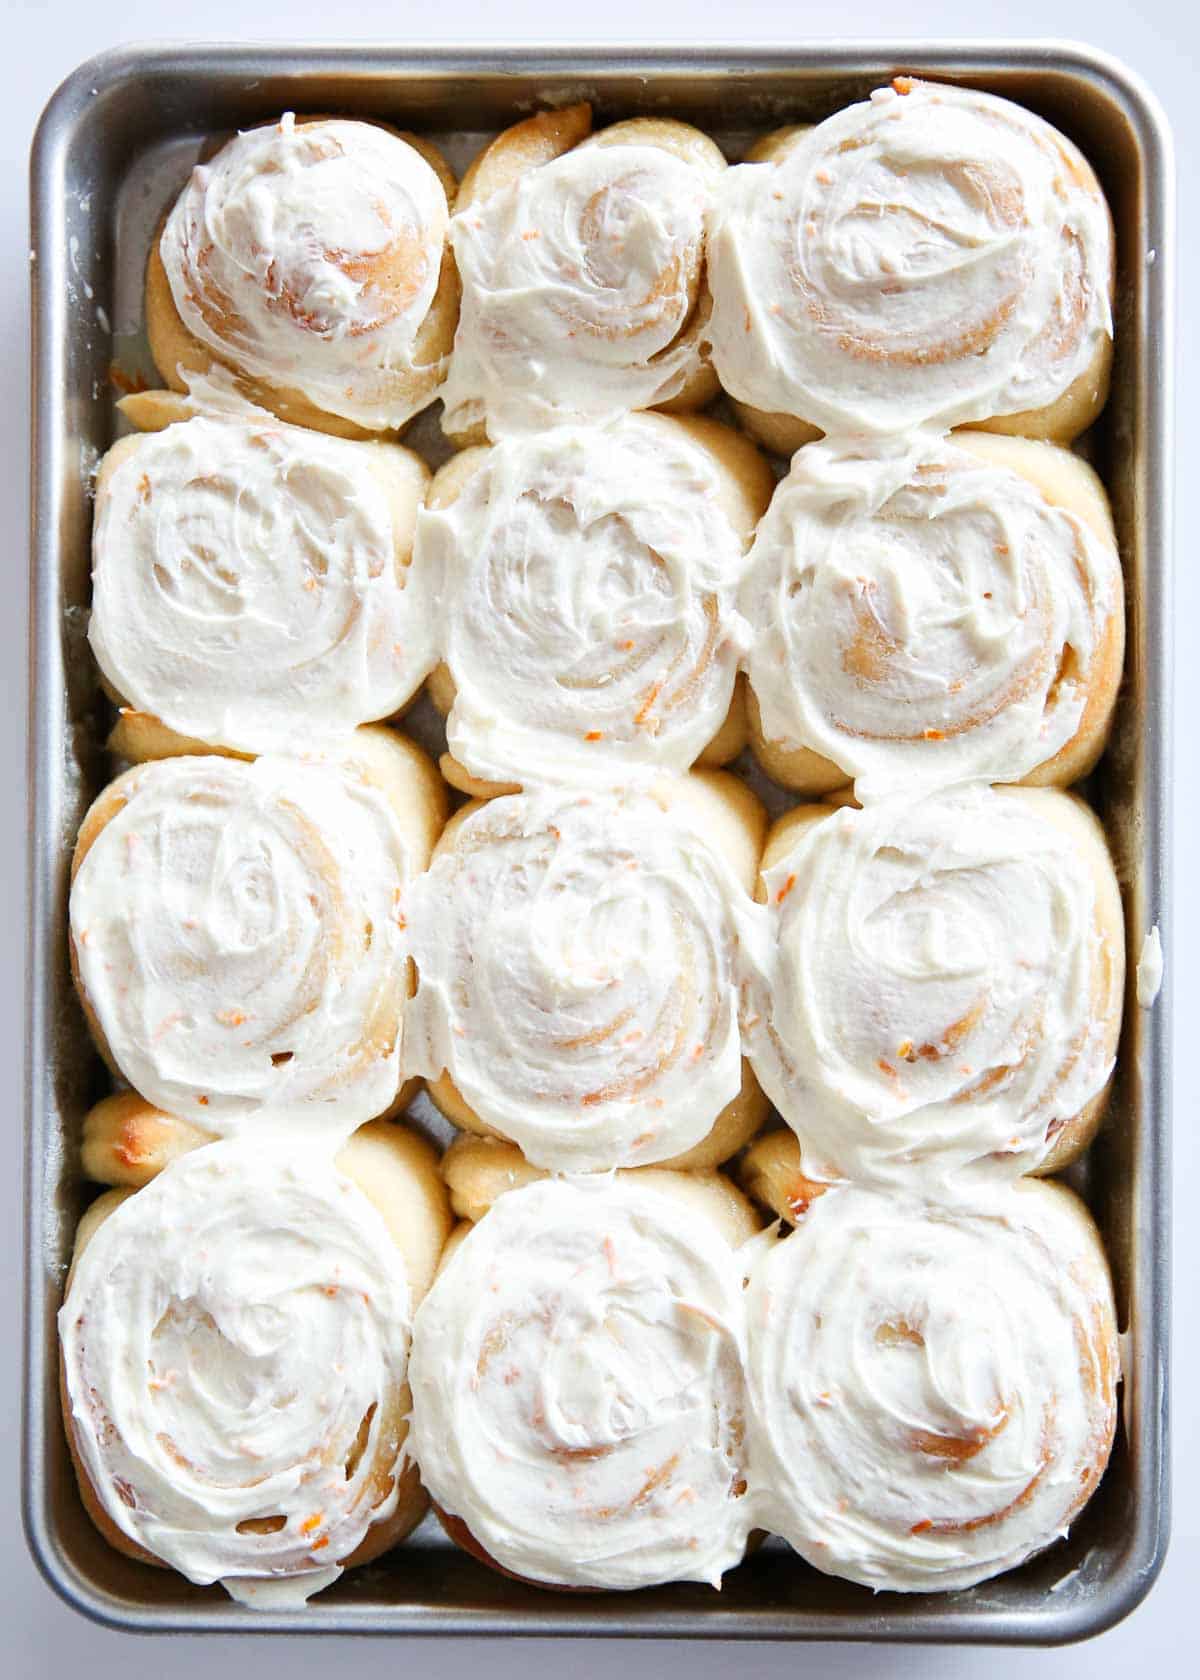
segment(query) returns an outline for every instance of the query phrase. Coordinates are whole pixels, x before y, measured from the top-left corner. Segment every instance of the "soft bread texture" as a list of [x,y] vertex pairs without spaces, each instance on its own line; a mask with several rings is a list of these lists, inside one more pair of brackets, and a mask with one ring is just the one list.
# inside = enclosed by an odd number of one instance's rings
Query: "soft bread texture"
[[[115,1437],[102,1430],[97,1447],[88,1413],[90,1404],[108,1407],[103,1416],[135,1417],[138,1403],[132,1394],[101,1401],[97,1382],[106,1394],[115,1376],[98,1374],[84,1319],[108,1303],[95,1289],[120,1290],[127,1230],[133,1231],[142,1265],[156,1265],[156,1250],[180,1246],[180,1276],[189,1268],[188,1241],[175,1223],[193,1210],[197,1231],[224,1220],[224,1201],[260,1184],[239,1226],[240,1243],[263,1242],[253,1223],[257,1207],[278,1221],[286,1207],[307,1210],[296,1238],[308,1241],[311,1220],[332,1220],[328,1235],[341,1244],[342,1271],[329,1259],[337,1275],[351,1285],[361,1258],[383,1257],[382,1245],[398,1247],[407,1281],[395,1303],[404,1316],[428,1290],[450,1226],[450,1215],[433,1150],[421,1139],[395,1126],[365,1126],[339,1153],[336,1170],[323,1166],[270,1166],[269,1159],[238,1144],[198,1146],[194,1130],[141,1105],[141,1114],[127,1101],[119,1120],[120,1143],[115,1140],[119,1112],[112,1103],[99,1105],[87,1122],[87,1149],[92,1166],[145,1179],[146,1189],[113,1188],[90,1207],[80,1224],[61,1324],[65,1352],[61,1362],[62,1410],[82,1500],[101,1533],[119,1551],[140,1561],[179,1567],[193,1579],[223,1578],[235,1597],[252,1600],[262,1590],[254,1576],[281,1576],[301,1597],[319,1589],[342,1569],[371,1561],[403,1539],[421,1520],[428,1503],[414,1464],[403,1457],[410,1393],[403,1375],[403,1352],[395,1346],[387,1357],[390,1370],[355,1436],[330,1445],[334,1453],[348,1446],[345,1475],[337,1474],[352,1503],[346,1514],[326,1508],[297,1524],[297,1515],[249,1515],[224,1531],[215,1505],[210,1529],[195,1525],[195,1507],[185,1507],[173,1521],[162,1491],[150,1493],[151,1524],[119,1520],[115,1494],[101,1495],[95,1467],[108,1465]],[[197,1299],[218,1315],[227,1358],[243,1357],[238,1315],[258,1277],[239,1277],[229,1252],[219,1261],[215,1252],[195,1284]],[[161,1225],[128,1220],[97,1265],[114,1270],[78,1277],[82,1261],[111,1215],[142,1194],[156,1198]],[[250,1390],[279,1379],[286,1390],[289,1378],[265,1364],[266,1346],[246,1366]],[[254,1502],[254,1482],[237,1495],[227,1465],[212,1469],[212,1486],[224,1489],[219,1498]],[[206,1359],[202,1335],[180,1320],[180,1336],[189,1362]],[[129,1466],[143,1465],[146,1475],[161,1478],[170,1457],[147,1460],[129,1440]],[[308,1475],[314,1486],[309,1502],[339,1498],[332,1484],[320,1493],[322,1457],[314,1457]],[[171,1355],[151,1340],[151,1377],[158,1359],[166,1359],[159,1387],[181,1381],[169,1368]],[[133,1483],[115,1480],[120,1506],[140,1509],[135,1469]],[[164,1297],[159,1329],[195,1308]],[[164,1199],[145,1175],[159,1162],[170,1179]],[[135,1536],[160,1532],[167,1557],[159,1557]],[[289,1281],[272,1298],[276,1312],[290,1312]],[[289,1410],[297,1399],[280,1392],[281,1419],[290,1427]],[[140,1308],[133,1297],[122,1315],[133,1327]],[[264,1449],[264,1479],[280,1473]],[[394,1285],[389,1281],[379,1309],[388,1312]],[[364,1216],[379,1222],[352,1235]],[[338,1187],[340,1173],[347,1192],[356,1185],[357,1202]],[[333,1410],[333,1431],[346,1428]],[[225,1174],[230,1188],[212,1192]],[[180,1459],[186,1481],[194,1466]],[[311,1553],[304,1560],[305,1536],[311,1536]],[[197,1434],[189,1453],[203,1452]],[[277,1360],[290,1357],[283,1349],[271,1349]],[[91,1370],[93,1384],[87,1388],[83,1368]],[[279,1228],[272,1226],[270,1242],[279,1242]],[[303,1452],[316,1453],[319,1443],[307,1443]],[[273,1551],[281,1528],[283,1552]],[[188,1412],[175,1406],[182,1427]],[[308,1243],[308,1263],[314,1263],[313,1243]],[[337,1296],[333,1284],[323,1294]]]
[[1075,147],[1041,119],[1009,102],[981,92],[899,77],[868,100],[841,110],[805,134],[789,134],[762,148],[765,159],[731,170],[719,188],[709,234],[713,359],[726,392],[753,411],[743,419],[773,433],[772,448],[793,448],[807,437],[783,435],[779,415],[834,433],[902,433],[922,425],[971,424],[1069,443],[1096,416],[1106,398],[1112,343],[1113,238],[1111,219],[1095,176]]
[[736,669],[748,643],[746,625],[732,606],[745,552],[774,485],[765,460],[745,438],[712,420],[636,413],[605,427],[566,426],[456,455],[437,473],[417,528],[414,586],[418,598],[440,601],[438,640],[443,654],[428,691],[445,714],[450,750],[441,760],[442,773],[453,786],[478,798],[548,781],[604,785],[735,757],[745,737],[744,700]]
[[[459,290],[453,258],[443,240],[455,178],[439,152],[426,141],[380,124],[311,117],[288,128],[288,119],[236,137],[210,159],[202,186],[195,176],[151,243],[145,282],[145,324],[155,364],[169,388],[186,391],[186,375],[225,367],[234,373],[245,397],[289,422],[353,440],[399,430],[437,395],[457,323]],[[241,290],[236,306],[218,287],[187,287],[181,270],[172,280],[164,263],[164,241],[170,244],[174,266],[191,195],[202,205],[212,179],[220,182],[237,169],[255,172],[255,150],[268,152],[272,142],[303,154],[306,130],[318,131],[313,146],[352,156],[359,136],[367,136],[367,154],[379,147],[371,135],[381,132],[405,150],[389,155],[408,171],[431,219],[425,229],[410,229],[383,251],[343,252],[346,316],[309,320],[301,303],[266,270],[258,295]],[[398,318],[406,325],[381,392],[340,398],[328,364],[306,379],[314,344],[335,343],[347,333],[358,357],[374,305],[384,326]],[[388,183],[367,187],[374,164],[367,163],[362,183],[334,193],[333,203],[371,211],[371,191],[387,212]],[[290,316],[295,329],[285,351],[277,323]],[[254,336],[267,322],[273,327],[261,347]],[[326,254],[316,253],[308,261],[336,268]],[[298,259],[296,285],[308,279],[303,260]],[[252,308],[255,320],[248,324],[237,311]],[[280,176],[268,160],[263,179]],[[258,260],[251,251],[244,258],[248,269]],[[323,161],[318,149],[308,165]]]
[[904,788],[913,792],[974,780],[1065,786],[1088,773],[1104,748],[1120,679],[1124,647],[1123,582],[1107,499],[1092,469],[1066,450],[1041,442],[961,430],[942,440],[925,435],[896,443],[830,439],[800,450],[761,522],[738,603],[751,626],[749,727],[754,754],[771,778],[806,795],[822,794],[854,780],[864,802]]
[[[454,1213],[472,1224],[482,1219],[501,1194],[551,1177],[545,1170],[531,1166],[514,1145],[495,1138],[463,1136],[452,1143],[440,1163]],[[713,1170],[680,1170],[663,1166],[622,1170],[617,1175],[618,1180],[627,1179],[671,1197],[692,1216],[709,1220],[732,1248],[737,1248],[756,1234],[761,1224],[751,1204],[726,1175]]]
[[960,1589],[1004,1572],[1060,1537],[1091,1495],[1105,1469],[1115,1430],[1119,1360],[1112,1287],[1099,1237],[1082,1203],[1062,1186],[1025,1179],[974,1203],[940,1205],[838,1184],[787,1215],[798,1228],[784,1240],[754,1254],[747,1293],[750,1377],[763,1518],[819,1570],[874,1588],[922,1592]]
[[[768,838],[758,892],[771,918],[771,955],[748,1038],[757,1076],[799,1138],[807,1174],[818,1180],[848,1176],[938,1196],[963,1174],[996,1177],[1058,1170],[1086,1148],[1103,1116],[1120,1028],[1124,980],[1124,935],[1119,890],[1100,824],[1083,801],[1054,789],[963,789],[925,801],[890,800],[865,810],[806,804],[784,815]],[[905,916],[928,931],[920,950],[904,946]]]
[[[401,712],[434,664],[430,603],[418,599],[410,569],[417,513],[429,481],[429,470],[413,452],[388,442],[353,443],[285,425],[268,416],[205,414],[192,407],[190,416],[121,440],[106,455],[98,472],[93,543],[93,604],[88,637],[111,694],[123,711],[112,746],[139,760],[203,746],[244,756],[269,750],[303,752],[343,739],[358,724]],[[150,406],[149,423],[163,417]]]
[[[721,1111],[708,1134],[698,1143],[661,1163],[661,1168],[678,1171],[706,1171],[718,1167],[738,1153],[762,1128],[770,1114],[770,1105],[755,1077],[750,1062],[743,1057],[741,1090]],[[467,1103],[448,1074],[444,1071],[439,1077],[425,1081],[428,1095],[440,1113],[462,1131],[483,1140],[502,1140],[503,1134],[485,1122]]]
[[830,1188],[827,1182],[811,1179],[804,1175],[799,1141],[790,1130],[780,1129],[765,1132],[746,1149],[736,1165],[736,1177],[747,1195],[779,1217],[794,1225],[803,1216],[814,1199]]
[[[527,118],[493,140],[465,173],[450,232],[463,285],[463,303],[442,426],[456,447],[479,445],[508,431],[550,425],[565,416],[605,421],[631,409],[662,408],[679,414],[701,407],[718,392],[705,345],[710,303],[704,281],[704,212],[726,162],[712,141],[688,124],[661,118],[633,118],[591,135],[591,108],[580,105]],[[553,369],[553,377],[530,381],[530,360]]]
[[464,806],[447,825],[428,876],[407,892],[404,912],[419,983],[407,1017],[406,1067],[426,1078],[432,1100],[464,1130],[509,1137],[537,1164],[560,1170],[595,1170],[665,1161],[684,1167],[711,1167],[736,1152],[766,1120],[766,1100],[741,1056],[736,1003],[745,919],[765,825],[763,809],[747,786],[722,772],[704,772],[656,784],[651,794],[587,795],[547,791]]

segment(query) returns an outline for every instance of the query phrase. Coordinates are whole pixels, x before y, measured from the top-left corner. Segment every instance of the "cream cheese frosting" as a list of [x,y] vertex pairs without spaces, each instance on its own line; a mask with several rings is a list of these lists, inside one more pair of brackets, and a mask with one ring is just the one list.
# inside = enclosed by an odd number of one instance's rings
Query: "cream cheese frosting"
[[101,478],[93,537],[94,591],[89,640],[102,670],[121,697],[181,734],[243,752],[300,751],[347,734],[359,723],[396,713],[410,698],[435,663],[430,604],[419,599],[407,563],[413,530],[397,528],[406,511],[414,519],[428,474],[415,456],[392,445],[352,443],[272,421],[198,416],[140,437]]
[[1160,993],[1164,974],[1164,956],[1159,927],[1153,924],[1143,939],[1135,972],[1137,1002],[1140,1008],[1149,1009],[1154,1006]]
[[149,1102],[220,1133],[274,1117],[343,1136],[390,1105],[398,1090],[403,979],[398,900],[410,863],[396,820],[383,797],[360,778],[331,765],[265,757],[250,763],[207,756],[148,763],[125,774],[121,805],[85,853],[71,888],[70,926],[79,980],[118,1069]]
[[680,428],[657,416],[631,415],[607,428],[564,427],[499,443],[451,506],[421,511],[413,566],[422,594],[441,600],[440,645],[458,692],[446,726],[450,750],[472,774],[495,781],[617,783],[639,770],[685,770],[716,735],[728,712],[740,656],[750,641],[733,603],[744,557],[742,539],[722,510],[716,469]]
[[165,224],[159,248],[176,308],[189,331],[218,356],[274,386],[297,390],[322,410],[374,431],[397,428],[430,402],[441,368],[421,366],[416,339],[437,291],[449,218],[444,188],[430,164],[405,140],[373,124],[332,119],[299,126],[290,112],[278,123],[240,133],[208,163],[197,165]]
[[684,331],[696,306],[696,278],[703,260],[704,220],[714,182],[702,169],[657,146],[641,144],[583,145],[520,176],[514,183],[452,217],[450,236],[463,284],[462,309],[449,376],[442,392],[447,428],[461,431],[485,421],[493,440],[511,431],[540,429],[566,416],[599,422],[676,397],[699,364],[699,340]]
[[800,1140],[806,1176],[921,1186],[949,1197],[962,1168],[1006,1178],[1038,1167],[1061,1126],[1101,1092],[1114,1064],[1123,982],[1124,945],[1101,930],[1122,925],[1116,880],[1086,811],[1057,791],[998,791],[976,786],[915,800],[899,795],[860,810],[844,807],[803,830],[792,848],[763,873],[770,918],[763,979],[745,1027],[749,1054],[760,1082]]
[[707,1221],[681,1209],[667,1196],[620,1181],[598,1179],[545,1181],[503,1195],[453,1254],[416,1315],[410,1371],[413,1393],[411,1445],[426,1486],[443,1511],[464,1521],[475,1539],[505,1570],[555,1584],[620,1589],[677,1579],[720,1583],[721,1573],[741,1560],[751,1526],[746,1491],[743,1296],[735,1253]]
[[1007,101],[978,91],[904,80],[824,120],[775,163],[738,165],[719,182],[709,230],[713,360],[726,391],[760,410],[796,415],[831,433],[895,433],[929,421],[941,426],[1044,408],[1088,369],[1111,330],[1112,232],[1107,210],[1092,172],[1075,147],[1038,117]]
[[294,1153],[284,1160],[240,1141],[213,1144],[178,1160],[107,1216],[77,1259],[59,1322],[65,1382],[77,1451],[106,1514],[125,1535],[199,1585],[221,1580],[235,1596],[253,1603],[261,1583],[288,1584],[303,1596],[329,1583],[372,1526],[392,1514],[402,1465],[410,1300],[403,1260],[366,1196],[325,1159]]
[[413,881],[403,897],[410,950],[420,978],[406,1021],[405,1070],[434,1078],[445,1070],[479,1119],[519,1145],[531,1163],[554,1170],[591,1170],[668,1160],[703,1139],[742,1084],[738,1001],[743,917],[753,908],[729,869],[692,828],[648,794],[546,792],[492,799],[468,818],[425,876]]
[[1117,1341],[1111,1286],[1098,1238],[1081,1206],[1056,1186],[1027,1182],[998,1193],[976,1209],[946,1209],[854,1187],[835,1187],[815,1200],[793,1234],[754,1261],[747,1294],[754,1484],[763,1519],[816,1568],[878,1589],[924,1591],[962,1588],[1013,1567],[1061,1535],[1090,1495],[1106,1463],[1114,1432]]
[[1108,624],[1121,605],[1121,572],[1115,547],[1099,540],[1074,513],[1050,505],[1032,483],[1015,471],[977,459],[948,440],[921,434],[892,443],[824,440],[799,449],[758,530],[739,604],[754,632],[747,665],[767,739],[813,750],[842,768],[862,800],[960,782],[1019,780],[1073,739],[1083,715],[1093,664]]

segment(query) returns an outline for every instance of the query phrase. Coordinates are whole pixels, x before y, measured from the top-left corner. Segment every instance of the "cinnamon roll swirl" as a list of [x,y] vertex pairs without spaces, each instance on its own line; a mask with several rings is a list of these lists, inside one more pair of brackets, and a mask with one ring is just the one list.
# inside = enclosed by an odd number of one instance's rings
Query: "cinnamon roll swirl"
[[1082,1204],[1063,1186],[1028,1181],[1002,1189],[976,1207],[937,1207],[857,1187],[835,1186],[809,1204],[792,1234],[753,1261],[747,1299],[755,1488],[767,1523],[817,1569],[879,1590],[942,1591],[970,1586],[1016,1566],[1063,1535],[1100,1482],[1114,1437],[1119,1362],[1112,1288],[1098,1235]]
[[449,702],[447,779],[473,794],[549,780],[612,785],[635,774],[686,770],[698,758],[733,757],[743,744],[735,709],[737,668],[750,636],[734,605],[744,554],[773,487],[767,463],[745,439],[710,420],[638,413],[605,428],[564,427],[456,456],[438,473],[418,522],[414,576],[419,597],[441,600],[440,639],[446,670],[431,690],[436,704]]
[[617,1179],[542,1181],[503,1195],[453,1251],[416,1318],[411,1359],[413,1448],[424,1480],[451,1536],[485,1561],[527,1580],[564,1587],[635,1588],[673,1579],[719,1583],[723,1572],[741,1561],[751,1529],[747,1476],[741,1275],[735,1252],[689,1196],[678,1202],[666,1181],[687,1176],[657,1173],[650,1189],[636,1172]]
[[1047,444],[964,431],[937,441],[924,434],[894,443],[825,440],[799,450],[759,529],[738,603],[754,632],[749,656],[751,741],[761,765],[776,780],[811,794],[854,780],[861,800],[971,780],[1069,783],[1089,771],[1103,749],[1121,675],[1124,623],[1121,569],[1104,492],[1091,469],[1070,453]]
[[217,756],[158,761],[127,771],[99,796],[86,817],[76,846],[70,902],[71,955],[79,992],[98,1044],[116,1069],[154,1105],[219,1133],[270,1116],[343,1133],[392,1107],[398,1095],[401,1020],[406,987],[398,903],[405,880],[422,862],[414,848],[420,817],[406,833],[380,783],[346,767],[266,757],[247,763]]
[[[236,1599],[261,1608],[300,1601],[403,1539],[420,1519],[428,1503],[405,1447],[411,1398],[406,1379],[411,1312],[429,1285],[448,1226],[445,1203],[430,1159],[416,1176],[411,1154],[394,1155],[388,1138],[347,1144],[337,1163],[302,1153],[281,1161],[241,1140],[212,1144],[179,1158],[142,1190],[110,1191],[84,1216],[59,1323],[64,1419],[84,1503],[106,1539],[131,1557],[172,1567],[197,1584],[221,1582]],[[398,1248],[383,1212],[417,1204],[425,1217]]]
[[[837,434],[888,433],[967,422],[1067,442],[1091,422],[1105,401],[1111,355],[1113,263],[1112,221],[1093,171],[1074,145],[1032,112],[987,93],[903,78],[777,147],[771,162],[735,168],[719,183],[709,226],[712,356],[724,389],[766,420],[775,447],[808,441],[814,427]],[[780,415],[805,423],[785,436]]]
[[761,890],[767,904],[769,935],[761,980],[745,1027],[750,1056],[761,1083],[799,1139],[807,1176],[947,1188],[959,1179],[999,1179],[1063,1166],[1086,1146],[1101,1118],[1119,1035],[1124,975],[1123,922],[1116,879],[1099,824],[1083,802],[1055,790],[972,787],[916,801],[896,796],[864,808],[803,807],[781,819],[765,851]]
[[693,776],[657,793],[574,793],[547,790],[469,807],[449,825],[431,869],[403,895],[409,947],[419,978],[406,1025],[405,1069],[428,1079],[431,1098],[457,1125],[511,1139],[536,1166],[559,1170],[596,1170],[670,1160],[673,1165],[710,1166],[730,1156],[765,1119],[766,1102],[742,1056],[737,1008],[746,919],[752,907],[741,883],[759,848],[760,807],[743,785],[714,773]]
[[121,441],[106,456],[98,474],[93,542],[93,605],[88,638],[108,685],[148,732],[156,719],[174,746],[182,737],[234,752],[304,751],[346,737],[358,724],[400,712],[436,662],[429,607],[409,581],[415,520],[430,474],[416,454],[392,444],[349,442],[274,422],[199,416]]
[[169,386],[184,390],[183,372],[224,365],[237,375],[247,394],[288,421],[352,438],[397,430],[432,401],[442,380],[457,318],[458,286],[446,239],[455,179],[433,146],[375,123],[323,118],[297,121],[289,112],[276,122],[241,133],[195,169],[151,248],[146,279],[146,326],[155,363]]
[[455,444],[480,443],[515,430],[538,430],[565,418],[604,422],[631,410],[659,407],[697,408],[716,394],[716,379],[707,362],[707,322],[710,304],[704,282],[705,214],[726,162],[716,145],[689,124],[655,117],[618,123],[589,138],[591,108],[580,105],[537,115],[502,133],[465,174],[449,232],[462,282],[462,309],[444,401],[443,429]]

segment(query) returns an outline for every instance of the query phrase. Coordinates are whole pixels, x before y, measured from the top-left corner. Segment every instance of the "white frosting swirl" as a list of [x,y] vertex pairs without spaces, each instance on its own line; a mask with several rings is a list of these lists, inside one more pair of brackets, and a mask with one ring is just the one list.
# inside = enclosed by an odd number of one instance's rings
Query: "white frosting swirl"
[[550,1169],[590,1170],[668,1160],[701,1140],[742,1085],[738,1006],[740,886],[718,856],[647,794],[581,796],[550,792],[493,799],[469,816],[449,847],[404,895],[410,945],[420,978],[406,1024],[405,1071],[435,1077],[445,1069],[477,1117],[519,1145],[530,1162]]
[[700,168],[655,145],[588,144],[527,172],[482,203],[469,205],[451,219],[450,235],[463,284],[462,308],[449,377],[442,392],[447,427],[457,431],[485,421],[493,439],[513,430],[537,430],[569,416],[600,422],[675,397],[700,363],[695,335],[680,336],[693,314],[712,182]]
[[403,1262],[379,1215],[359,1190],[323,1159],[273,1158],[240,1142],[226,1141],[181,1158],[107,1216],[78,1258],[58,1323],[76,1448],[106,1515],[128,1537],[199,1585],[222,1580],[237,1597],[253,1580],[287,1578],[308,1593],[328,1584],[367,1532],[395,1509],[402,1450],[410,1302]]
[[1061,1535],[1093,1490],[1107,1460],[1114,1432],[1118,1356],[1111,1286],[1098,1239],[1067,1191],[1027,1182],[970,1211],[923,1205],[853,1187],[835,1187],[814,1202],[792,1235],[755,1260],[747,1297],[756,1494],[766,1522],[817,1569],[879,1589],[919,1591],[959,1589],[1009,1569]]
[[149,1102],[218,1132],[270,1115],[345,1134],[388,1107],[397,1093],[403,981],[398,899],[410,863],[386,800],[362,781],[333,767],[265,757],[250,763],[207,756],[149,763],[128,772],[120,786],[123,803],[84,855],[70,893],[71,935],[82,988],[120,1071]]
[[739,603],[755,632],[748,668],[768,740],[811,749],[836,763],[855,783],[859,799],[971,780],[1016,780],[1055,755],[1077,732],[1088,696],[1088,680],[1107,624],[1120,605],[1121,575],[1115,548],[1101,543],[1074,514],[1052,505],[1020,474],[973,457],[950,441],[920,436],[893,447],[824,441],[799,449],[759,528]]
[[723,1571],[741,1561],[751,1525],[745,1491],[743,1325],[740,1273],[732,1250],[706,1221],[681,1212],[669,1198],[625,1181],[547,1181],[504,1194],[466,1237],[417,1313],[412,1350],[412,1449],[433,1499],[460,1520],[495,1561],[516,1574],[556,1584],[616,1589],[680,1579],[719,1583]]
[[1037,116],[1005,100],[973,90],[905,81],[829,117],[776,163],[742,165],[720,182],[709,231],[713,361],[726,391],[761,410],[798,415],[829,432],[899,432],[928,421],[945,425],[1047,407],[1088,369],[1103,339],[1110,338],[1111,224],[1095,178],[1075,147]]
[[635,767],[685,770],[716,735],[728,712],[740,655],[750,638],[733,605],[744,545],[720,506],[720,486],[712,462],[673,421],[632,414],[609,429],[564,428],[496,445],[454,504],[419,516],[414,571],[442,603],[441,647],[458,692],[446,726],[450,750],[473,775],[501,782],[622,782]]
[[320,409],[372,430],[396,429],[431,400],[440,369],[418,365],[416,339],[437,291],[449,216],[444,189],[433,169],[408,142],[372,124],[334,119],[298,125],[290,112],[278,123],[240,133],[209,162],[196,167],[162,230],[160,252],[176,308],[189,331],[216,354],[273,386],[298,390]]
[[410,532],[396,529],[388,477],[416,510],[425,475],[416,458],[391,446],[351,443],[269,420],[264,424],[199,416],[142,437],[100,481],[93,540],[94,594],[89,639],[101,668],[122,697],[180,733],[243,752],[300,751],[397,711],[411,696],[435,663],[428,605],[409,584]]
[[972,1162],[1009,1177],[1038,1166],[1060,1128],[1101,1091],[1114,1063],[1124,962],[1123,944],[1100,930],[1121,920],[1115,877],[1083,813],[1064,794],[971,787],[912,802],[897,796],[861,810],[842,808],[802,831],[794,847],[764,873],[772,929],[764,988],[747,1031],[749,1052],[760,1082],[800,1139],[807,1176],[911,1183],[914,1170],[945,1181]]

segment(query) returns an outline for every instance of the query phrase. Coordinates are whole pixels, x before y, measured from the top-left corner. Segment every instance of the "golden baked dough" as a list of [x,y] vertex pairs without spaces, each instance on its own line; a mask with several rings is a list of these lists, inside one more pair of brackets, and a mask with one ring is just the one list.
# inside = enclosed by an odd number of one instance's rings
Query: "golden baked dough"
[[[497,1138],[464,1135],[452,1142],[442,1159],[441,1168],[455,1215],[471,1224],[480,1221],[501,1194],[550,1177],[549,1172],[531,1165],[515,1145]],[[762,1224],[750,1203],[726,1175],[710,1168],[682,1170],[667,1165],[618,1170],[617,1177],[641,1184],[671,1196],[691,1214],[709,1218],[732,1248],[736,1248],[756,1234]],[[763,1139],[747,1153],[751,1154],[768,1140]]]

